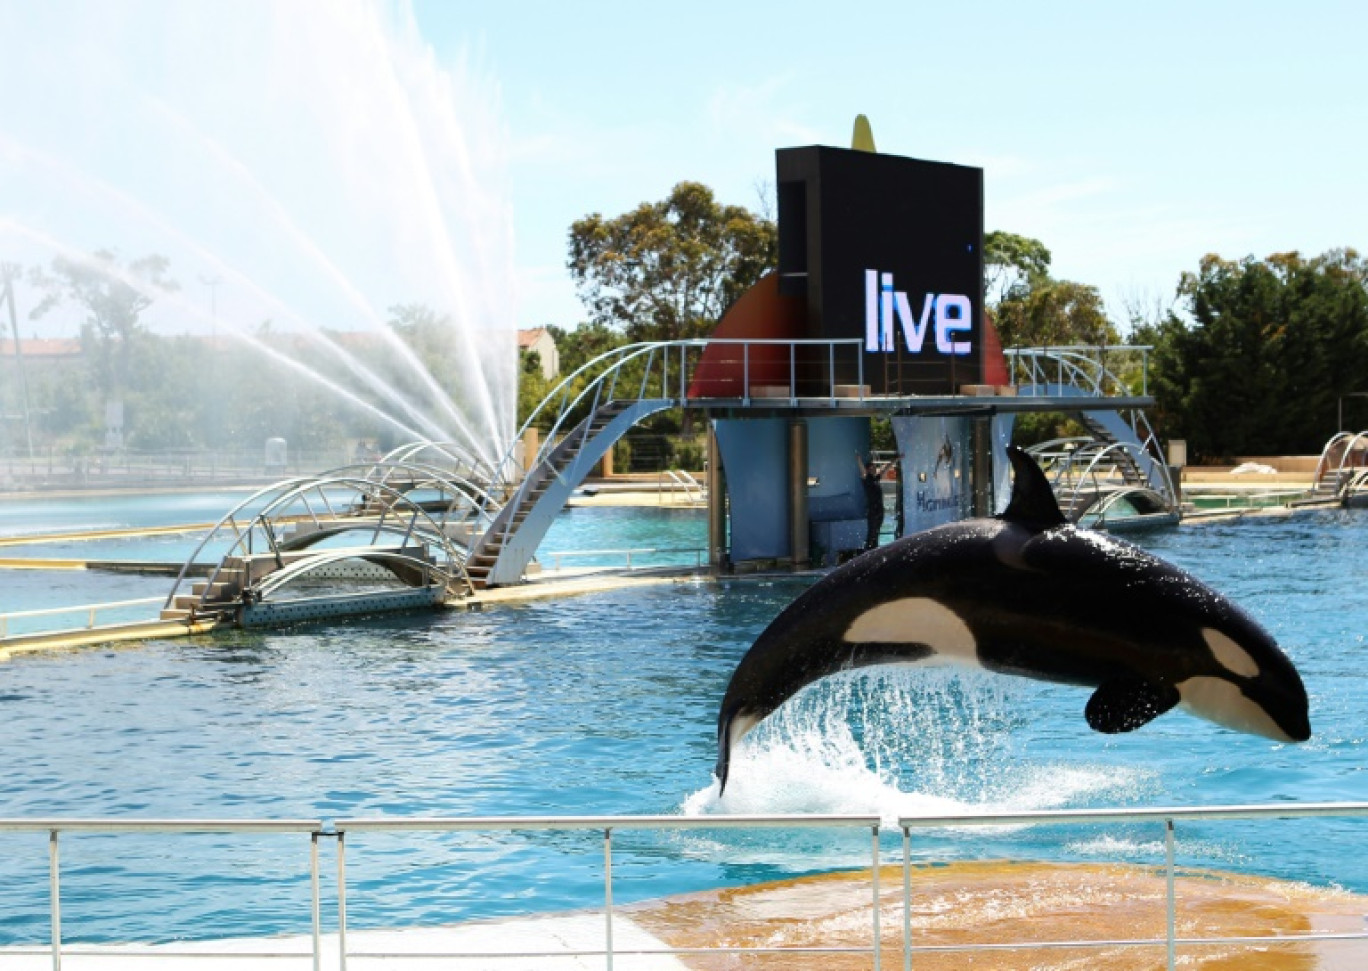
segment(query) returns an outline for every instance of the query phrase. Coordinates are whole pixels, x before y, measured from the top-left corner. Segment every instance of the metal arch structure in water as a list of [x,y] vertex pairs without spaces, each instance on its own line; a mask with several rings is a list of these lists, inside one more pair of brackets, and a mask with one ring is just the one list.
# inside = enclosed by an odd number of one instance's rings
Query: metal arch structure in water
[[[292,620],[301,608],[298,601],[312,601],[309,618],[436,604],[469,593],[473,588],[466,570],[469,543],[487,528],[489,495],[484,485],[435,466],[383,461],[283,481],[259,491],[237,505],[212,528],[183,565],[163,608],[163,620],[210,616],[266,624],[273,613]],[[308,592],[286,610],[282,593],[307,581],[374,580],[387,575],[404,585],[400,591]],[[195,583],[188,595],[180,590],[202,551],[229,535],[233,539],[206,581]],[[338,538],[359,538],[359,543],[338,548]]]
[[1061,510],[1070,522],[1111,531],[1178,524],[1181,517],[1178,497],[1170,479],[1163,477],[1161,487],[1154,488],[1144,470],[1153,459],[1139,443],[1124,441],[1109,442],[1085,438],[1068,438],[1049,441],[1026,449],[1045,472],[1058,498]]

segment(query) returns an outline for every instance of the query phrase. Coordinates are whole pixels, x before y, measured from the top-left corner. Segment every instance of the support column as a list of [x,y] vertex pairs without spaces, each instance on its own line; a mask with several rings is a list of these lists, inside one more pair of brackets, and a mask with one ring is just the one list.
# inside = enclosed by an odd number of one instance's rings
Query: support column
[[538,429],[534,426],[528,426],[524,431],[521,442],[522,448],[522,454],[520,460],[523,467],[518,474],[518,480],[521,480],[530,466],[536,459],[540,446]]
[[789,423],[789,471],[790,553],[794,569],[805,568],[810,565],[810,545],[808,491],[808,449],[807,426],[804,420],[798,419]]
[[993,452],[992,417],[972,419],[972,445],[971,468],[972,516],[980,518],[991,516],[994,504],[993,499],[994,478],[993,473]]
[[707,466],[706,483],[708,499],[708,536],[709,562],[714,572],[722,572],[729,561],[726,528],[726,480],[716,436],[715,426],[709,421],[707,433]]

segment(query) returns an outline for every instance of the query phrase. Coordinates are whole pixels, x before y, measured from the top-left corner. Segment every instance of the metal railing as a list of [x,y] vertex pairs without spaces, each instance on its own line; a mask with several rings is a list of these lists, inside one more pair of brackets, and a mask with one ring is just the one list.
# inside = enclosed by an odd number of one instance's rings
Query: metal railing
[[[50,947],[54,971],[60,971],[63,954],[127,956],[127,949],[89,947],[63,949],[59,837],[73,833],[141,833],[294,834],[310,836],[309,869],[313,967],[319,970],[322,960],[321,884],[318,845],[320,838],[335,838],[338,970],[345,971],[348,958],[380,959],[601,957],[610,971],[615,956],[867,953],[876,971],[883,965],[882,893],[880,883],[880,816],[856,815],[433,817],[342,819],[329,828],[316,820],[230,820],[0,819],[0,832],[44,832],[49,835]],[[1176,830],[1180,823],[1240,820],[1283,820],[1320,817],[1368,818],[1368,802],[1275,805],[1063,810],[902,817],[896,822],[902,837],[902,964],[911,970],[915,954],[1056,949],[1165,948],[1167,968],[1176,969],[1179,948],[1217,945],[1288,946],[1311,942],[1368,941],[1368,932],[1188,937],[1178,936]],[[571,830],[602,833],[604,933],[602,949],[479,953],[371,953],[348,950],[348,837],[378,833],[567,832]],[[621,949],[614,945],[614,833],[631,830],[813,829],[867,829],[870,833],[870,945]],[[1165,934],[1159,937],[941,944],[914,943],[911,913],[915,893],[912,863],[913,832],[962,828],[1119,824],[1161,824],[1164,834]],[[251,956],[289,958],[308,956],[296,951]],[[30,948],[5,948],[1,953],[42,953]],[[196,956],[227,956],[227,952],[196,951]]]
[[19,611],[0,613],[0,639],[9,636],[9,623],[14,620],[85,614],[86,621],[83,629],[90,630],[95,628],[99,613],[108,611],[162,603],[164,598],[158,597],[73,606]]
[[[1133,947],[1165,947],[1167,971],[1177,968],[1177,946],[1233,945],[1291,945],[1313,941],[1368,941],[1368,933],[1311,933],[1278,935],[1215,937],[1177,937],[1176,853],[1176,823],[1199,821],[1333,817],[1368,818],[1368,803],[1326,803],[1243,806],[1182,807],[1143,809],[1062,810],[984,814],[957,814],[900,818],[898,824],[903,833],[904,915],[904,965],[910,970],[913,953],[1015,949]],[[1129,938],[1050,941],[1012,944],[916,946],[911,943],[911,834],[913,830],[992,826],[1097,825],[1144,822],[1159,823],[1164,827],[1166,904],[1165,911],[1166,929],[1164,938]]]
[[691,473],[686,470],[678,469],[668,469],[658,473],[657,492],[658,504],[664,504],[664,498],[667,491],[666,487],[667,479],[672,488],[670,491],[682,491],[686,502],[694,504],[703,504],[706,499],[704,488]]
[[[53,971],[61,971],[64,948],[62,927],[60,842],[62,834],[128,834],[132,833],[173,834],[296,834],[310,836],[310,871],[313,968],[317,971],[321,968],[321,904],[318,845],[320,837],[327,835],[320,820],[263,820],[167,819],[68,819],[0,819],[0,833],[48,833],[50,941],[46,949],[51,955]],[[73,955],[127,957],[127,950],[85,946],[68,951]],[[253,957],[274,958],[299,957],[288,953],[254,953]],[[13,954],[39,953],[27,948],[5,948],[5,952]],[[180,956],[176,951],[158,951],[162,957]]]
[[[834,406],[837,400],[836,374],[839,368],[855,367],[857,400],[864,399],[863,341],[854,338],[831,340],[803,339],[698,339],[626,345],[600,355],[561,380],[528,417],[513,439],[516,444],[533,425],[542,428],[544,441],[537,457],[527,457],[526,467],[529,471],[545,460],[561,436],[575,423],[568,416],[592,414],[609,402],[661,399],[685,405],[705,351],[711,348],[730,356],[718,363],[740,367],[739,381],[733,373],[717,388],[699,387],[699,399],[739,399],[748,405],[755,395],[773,387],[755,376],[763,362],[765,374],[777,368],[786,375],[785,392],[780,400],[795,401],[807,397],[799,392],[805,369],[816,368],[814,385],[824,389],[819,398]],[[509,480],[516,465],[512,446],[495,473],[499,481]]]
[[[739,815],[731,816],[630,816],[435,818],[385,819],[349,819],[337,821],[338,869],[339,971],[345,971],[348,957],[375,959],[394,958],[400,955],[384,953],[349,953],[346,944],[346,836],[355,833],[435,832],[596,831],[602,833],[604,872],[604,947],[600,950],[561,950],[554,952],[499,952],[452,955],[404,952],[403,958],[461,957],[470,959],[562,957],[604,957],[606,971],[613,971],[614,956],[658,956],[692,954],[834,954],[871,954],[875,971],[881,967],[881,944],[879,866],[881,817],[874,815]],[[624,830],[796,829],[863,828],[871,830],[871,947],[750,947],[618,949],[614,948],[613,833]]]
[[1130,395],[1134,393],[1129,384],[1108,363],[1140,355],[1139,378],[1141,396],[1148,396],[1148,356],[1153,347],[1146,345],[1070,345],[1054,347],[1012,348],[1004,351],[1014,385],[1035,387],[1034,394],[1041,394],[1040,388],[1047,385],[1072,386],[1091,396]]

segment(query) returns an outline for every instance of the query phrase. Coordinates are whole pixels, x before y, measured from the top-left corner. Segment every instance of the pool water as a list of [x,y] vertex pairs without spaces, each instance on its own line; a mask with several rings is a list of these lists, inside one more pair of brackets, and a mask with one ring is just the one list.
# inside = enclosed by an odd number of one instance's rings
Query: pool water
[[[397,616],[14,658],[0,665],[0,702],[6,762],[0,817],[248,818],[485,815],[874,812],[886,817],[932,811],[1368,800],[1365,633],[1368,628],[1368,520],[1357,513],[1316,513],[1283,520],[1189,526],[1148,535],[1140,541],[1240,602],[1269,628],[1301,669],[1311,697],[1312,741],[1293,746],[1233,733],[1176,711],[1127,736],[1098,736],[1082,720],[1086,690],[983,674],[887,668],[827,680],[804,691],[754,733],[736,755],[725,800],[712,783],[717,705],[733,668],[756,635],[806,584],[797,578],[695,581],[489,609]],[[83,941],[303,933],[308,926],[308,840],[297,837],[68,836],[62,841],[64,935]],[[356,835],[348,838],[348,920],[353,927],[410,925],[595,906],[603,894],[601,833]],[[623,901],[868,864],[868,833],[624,832],[614,837],[615,898]],[[1251,872],[1368,892],[1365,827],[1351,820],[1183,825],[1178,858],[1187,865]],[[916,860],[1021,859],[1162,862],[1161,829],[1121,827],[947,832],[917,837]],[[578,508],[562,515],[544,549],[703,546],[702,512]],[[0,944],[41,942],[48,933],[46,834],[0,834]],[[0,611],[42,600],[46,572],[0,571]],[[139,578],[160,590],[167,578]]]

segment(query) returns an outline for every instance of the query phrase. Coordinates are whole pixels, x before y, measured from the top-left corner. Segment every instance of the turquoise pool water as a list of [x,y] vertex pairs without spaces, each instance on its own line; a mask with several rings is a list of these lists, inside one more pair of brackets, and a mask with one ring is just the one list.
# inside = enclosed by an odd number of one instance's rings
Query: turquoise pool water
[[[1297,747],[1232,733],[1175,712],[1128,736],[1099,737],[1083,724],[1085,691],[1016,679],[890,669],[823,682],[794,699],[741,750],[723,803],[711,785],[716,707],[732,669],[758,632],[804,585],[793,579],[680,584],[468,612],[452,611],[17,658],[0,665],[6,767],[0,816],[291,817],[760,812],[878,812],[889,818],[918,811],[1368,800],[1365,633],[1368,628],[1368,520],[1356,513],[1314,513],[1290,520],[1190,526],[1144,537],[1143,544],[1232,595],[1271,629],[1301,669],[1311,694],[1313,741]],[[307,838],[73,836],[63,841],[63,931],[70,940],[162,939],[308,931]],[[409,925],[597,905],[602,892],[600,833],[355,836],[348,839],[349,922],[356,926]],[[622,832],[615,842],[616,899],[626,900],[866,864],[868,835],[717,832],[692,834]],[[1363,824],[1340,820],[1192,825],[1179,830],[1180,862],[1368,890]],[[940,833],[916,841],[918,859],[1163,860],[1162,834],[1155,826]],[[701,546],[705,530],[702,513],[580,508],[563,515],[545,549]],[[47,939],[46,835],[0,834],[0,944]],[[54,574],[0,571],[0,611],[49,598]],[[104,599],[97,574],[73,574],[62,598]],[[158,593],[166,578],[125,578]],[[44,514],[37,503],[23,517],[31,525]],[[0,503],[0,529],[14,514]]]

